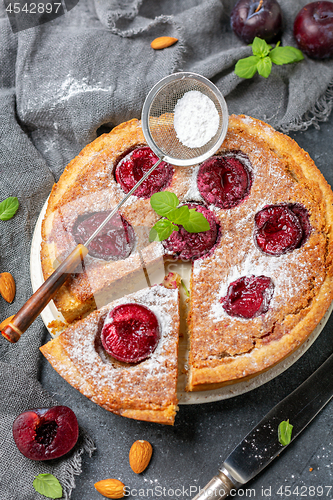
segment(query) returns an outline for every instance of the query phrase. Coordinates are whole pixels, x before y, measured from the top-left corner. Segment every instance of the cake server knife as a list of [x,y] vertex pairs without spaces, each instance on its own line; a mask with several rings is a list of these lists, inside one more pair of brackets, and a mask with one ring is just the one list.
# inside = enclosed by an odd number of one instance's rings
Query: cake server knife
[[274,407],[245,437],[230,454],[219,468],[218,472],[206,486],[192,500],[221,500],[231,495],[235,495],[236,490],[248,482],[270,464],[273,459],[283,451],[286,446],[281,445],[278,439],[278,427],[281,421],[288,421],[293,425],[292,438],[293,441],[330,400],[333,395],[333,353],[314,373],[295,390]]

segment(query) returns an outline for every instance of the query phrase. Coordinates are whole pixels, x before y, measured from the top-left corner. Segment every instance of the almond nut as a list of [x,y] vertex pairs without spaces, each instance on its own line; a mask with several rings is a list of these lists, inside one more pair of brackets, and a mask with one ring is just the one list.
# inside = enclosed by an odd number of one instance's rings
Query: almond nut
[[108,498],[114,499],[118,499],[123,498],[125,494],[124,490],[125,486],[120,480],[114,479],[106,479],[98,482],[94,484],[97,491],[104,496]]
[[163,36],[155,39],[151,42],[151,47],[156,50],[166,48],[176,43],[179,40],[176,38],[167,36]]
[[153,450],[152,445],[148,441],[140,440],[136,440],[133,444],[130,450],[129,455],[129,462],[132,469],[136,474],[138,474],[144,471],[150,462]]
[[5,300],[9,303],[10,303],[14,300],[16,289],[15,282],[13,277],[9,272],[5,272],[0,274],[0,293],[4,299]]
[[1,322],[0,327],[0,331],[4,329],[10,322],[14,317],[16,315],[13,315],[9,317],[8,318]]

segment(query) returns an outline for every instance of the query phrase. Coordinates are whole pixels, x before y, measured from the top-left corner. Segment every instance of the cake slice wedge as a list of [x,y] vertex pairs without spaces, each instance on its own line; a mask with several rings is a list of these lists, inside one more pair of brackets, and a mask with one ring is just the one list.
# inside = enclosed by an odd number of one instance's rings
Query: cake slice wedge
[[[173,425],[177,407],[177,395],[176,391],[178,370],[179,306],[179,291],[175,288],[167,288],[162,285],[157,285],[128,295],[110,303],[67,328],[56,338],[39,348],[56,371],[69,383],[92,401],[116,414],[135,419]],[[106,329],[116,323],[114,311],[122,311],[124,307],[144,310],[148,310],[149,314],[156,317],[158,326],[157,344],[144,360],[137,362],[125,362],[115,358],[107,352],[103,346]],[[124,321],[137,321],[138,313],[130,320],[124,317],[119,329],[124,329]]]

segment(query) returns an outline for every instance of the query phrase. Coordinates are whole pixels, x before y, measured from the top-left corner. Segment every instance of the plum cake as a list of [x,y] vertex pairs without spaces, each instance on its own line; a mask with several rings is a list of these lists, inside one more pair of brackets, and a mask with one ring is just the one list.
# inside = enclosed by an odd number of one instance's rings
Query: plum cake
[[[114,292],[121,289],[123,294],[134,285],[143,266],[153,265],[160,259],[192,262],[189,309],[187,320],[189,353],[187,390],[191,391],[215,388],[252,377],[268,369],[289,355],[304,342],[322,319],[332,300],[333,195],[330,187],[307,153],[292,140],[263,122],[244,115],[231,115],[229,121],[228,133],[220,149],[203,163],[189,167],[179,167],[162,162],[152,176],[145,181],[121,208],[118,215],[94,240],[81,272],[72,276],[59,291],[55,303],[68,322],[76,321],[97,307],[94,298],[99,294],[107,301],[114,300]],[[87,146],[66,168],[58,183],[53,188],[42,227],[41,263],[45,279],[51,274],[56,262],[86,240],[109,212],[135,184],[157,159],[146,143],[138,119],[120,125]],[[151,194],[164,190],[175,193],[181,203],[202,213],[209,222],[210,230],[190,234],[181,225],[165,241],[149,243],[148,232],[159,218],[150,205]],[[135,346],[129,345],[118,358],[109,336],[102,334],[99,349],[120,363],[134,363],[138,367],[148,361],[136,357]],[[65,332],[67,354],[72,347],[79,358],[77,342],[71,340],[75,326]],[[104,401],[105,389],[100,385],[94,400]],[[91,337],[88,357],[98,356]],[[106,310],[91,313],[95,325]],[[153,334],[146,352],[154,349],[156,338]],[[146,319],[153,329],[154,319]],[[83,343],[80,354],[85,360]],[[168,388],[167,375],[162,381]],[[110,407],[115,404],[110,401],[104,404]],[[137,316],[148,314],[138,310]]]

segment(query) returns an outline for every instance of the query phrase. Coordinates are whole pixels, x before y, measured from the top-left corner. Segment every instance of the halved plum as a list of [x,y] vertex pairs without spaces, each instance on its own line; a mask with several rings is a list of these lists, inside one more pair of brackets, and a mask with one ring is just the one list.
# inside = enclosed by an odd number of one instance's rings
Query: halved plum
[[252,183],[252,175],[250,170],[247,165],[249,159],[241,152],[234,151],[222,156],[215,156],[210,158],[201,165],[198,173],[197,184],[199,191],[206,202],[224,209],[230,209],[240,204],[249,194]]
[[255,240],[259,248],[265,253],[269,255],[279,256],[300,247],[306,240],[311,232],[311,228],[307,210],[301,204],[281,204],[267,206],[257,213],[255,217],[255,223],[256,227],[254,235]]
[[[124,192],[128,193],[144,175],[145,173],[149,171],[158,160],[158,158],[149,147],[145,146],[134,149],[122,159],[118,163],[115,170],[115,176],[117,181],[121,186]],[[147,198],[153,194],[162,190],[170,184],[174,170],[172,166],[165,162],[161,162],[160,164],[138,188],[134,193],[136,197]]]
[[20,452],[26,457],[32,460],[48,460],[58,458],[66,454],[73,448],[77,441],[79,433],[78,423],[74,412],[69,408],[65,406],[53,406],[55,407],[28,410],[20,414],[15,420],[13,424],[13,434],[14,440]]
[[202,213],[208,221],[211,228],[207,231],[196,233],[190,233],[182,226],[178,224],[179,230],[174,232],[166,240],[162,241],[164,247],[175,255],[180,259],[189,260],[195,260],[209,253],[217,242],[220,234],[219,225],[212,211],[202,205],[193,203],[188,203],[187,206],[191,209],[193,208]]
[[[121,260],[127,258],[133,250],[135,245],[135,234],[132,227],[120,214],[116,214],[104,227],[89,245],[89,255],[98,258],[105,260]],[[84,244],[105,219],[109,215],[110,211],[103,211],[79,216],[74,225],[72,230],[75,242]]]
[[137,363],[147,358],[153,353],[157,346],[160,336],[160,330],[158,321],[156,315],[149,309],[143,305],[132,303],[116,306],[108,315],[101,332],[101,341],[106,352],[119,361],[129,363]]
[[226,296],[221,298],[220,301],[225,311],[231,316],[249,319],[260,316],[268,311],[270,302],[274,292],[274,284],[270,278],[262,275],[258,276],[250,275],[252,276],[247,276],[241,277],[229,285]]

